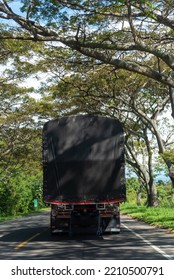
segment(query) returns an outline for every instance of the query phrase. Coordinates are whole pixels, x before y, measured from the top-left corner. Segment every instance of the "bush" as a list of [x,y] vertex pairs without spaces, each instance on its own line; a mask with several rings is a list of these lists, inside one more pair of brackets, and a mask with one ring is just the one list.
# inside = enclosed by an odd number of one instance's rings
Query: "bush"
[[172,188],[171,184],[159,184],[157,187],[158,199],[160,208],[161,207],[168,207],[166,208],[174,207],[174,201],[172,201],[171,192],[172,194]]
[[33,200],[36,199],[38,200],[38,208],[41,208],[43,206],[42,197],[42,178],[41,173],[36,175],[32,175],[28,174],[25,172],[20,171],[19,173],[13,172],[11,175],[6,181],[1,182],[0,187],[0,211],[1,215],[13,215],[13,216],[20,213],[22,214],[27,213],[31,210],[35,209],[34,208]]

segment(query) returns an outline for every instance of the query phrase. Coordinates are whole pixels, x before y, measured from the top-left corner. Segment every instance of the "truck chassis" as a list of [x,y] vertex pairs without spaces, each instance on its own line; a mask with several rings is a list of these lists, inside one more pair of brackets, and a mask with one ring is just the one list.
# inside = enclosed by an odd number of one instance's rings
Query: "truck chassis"
[[119,201],[114,203],[108,203],[86,204],[51,204],[50,224],[50,228],[51,234],[63,232],[67,232],[70,236],[75,232],[83,232],[87,230],[93,232],[95,232],[98,236],[106,232],[116,233],[120,233],[120,218]]

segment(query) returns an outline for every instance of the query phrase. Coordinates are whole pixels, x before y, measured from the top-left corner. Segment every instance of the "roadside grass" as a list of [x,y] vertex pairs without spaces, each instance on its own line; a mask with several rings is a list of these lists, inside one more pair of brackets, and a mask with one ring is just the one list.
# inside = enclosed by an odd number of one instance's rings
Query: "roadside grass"
[[4,216],[3,215],[1,216],[0,214],[0,222],[9,221],[7,220],[12,220],[23,217],[32,215],[37,214],[42,212],[47,211],[51,208],[48,207],[47,208],[43,208],[34,210],[29,212],[26,214],[20,214],[8,216]]
[[162,228],[168,229],[173,232],[174,232],[174,208],[160,207],[156,208],[143,206],[138,206],[134,204],[126,203],[122,203],[121,206],[121,213],[123,214],[127,214],[134,218],[136,218],[140,220],[148,223],[152,225],[158,226]]

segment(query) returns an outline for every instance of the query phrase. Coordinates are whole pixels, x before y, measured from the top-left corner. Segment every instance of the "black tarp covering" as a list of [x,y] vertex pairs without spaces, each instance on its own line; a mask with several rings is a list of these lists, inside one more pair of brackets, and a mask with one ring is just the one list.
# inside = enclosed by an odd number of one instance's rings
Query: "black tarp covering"
[[44,189],[43,193],[45,202],[83,202],[88,201],[95,202],[99,202],[107,200],[125,199],[125,178],[124,155],[124,135],[121,123],[117,120],[105,117],[86,115],[64,117],[49,121],[44,125],[43,132],[43,163],[44,185]]

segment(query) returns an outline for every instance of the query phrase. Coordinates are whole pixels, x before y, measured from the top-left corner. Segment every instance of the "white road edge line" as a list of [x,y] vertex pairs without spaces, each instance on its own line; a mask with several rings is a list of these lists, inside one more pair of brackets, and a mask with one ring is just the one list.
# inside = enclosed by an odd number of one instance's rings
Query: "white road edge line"
[[169,260],[173,260],[173,258],[167,254],[162,250],[158,247],[154,245],[149,241],[145,239],[139,234],[135,232],[135,231],[131,229],[127,226],[125,224],[121,223],[123,226],[135,235],[142,240],[151,247],[159,253],[164,257]]

